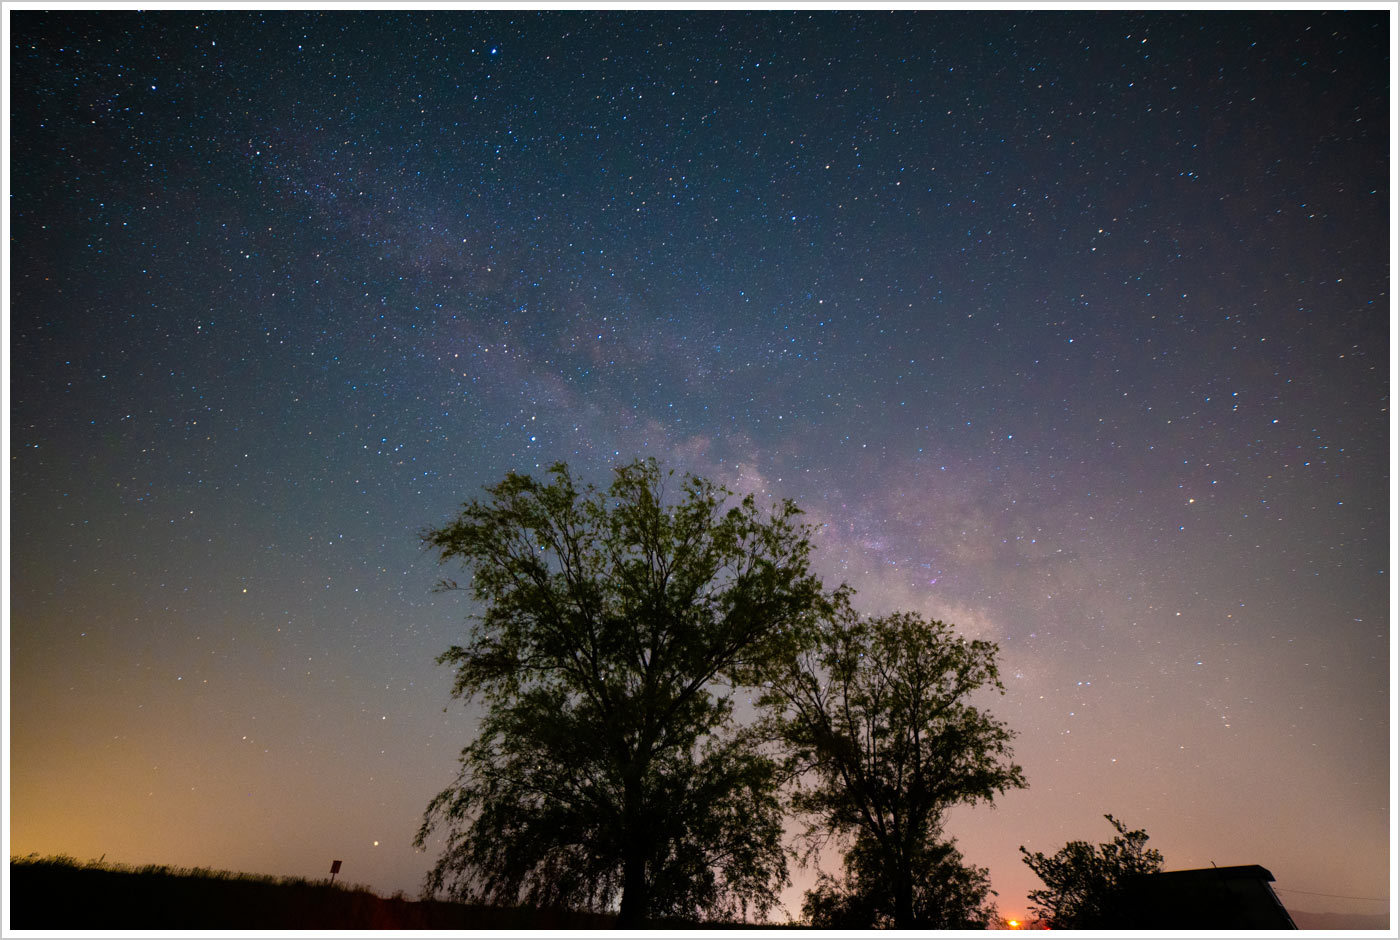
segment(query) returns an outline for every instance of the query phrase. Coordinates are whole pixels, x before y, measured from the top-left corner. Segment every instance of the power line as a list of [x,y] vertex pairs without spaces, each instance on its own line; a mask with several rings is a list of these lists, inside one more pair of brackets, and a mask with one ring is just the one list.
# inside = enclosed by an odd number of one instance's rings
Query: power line
[[1303,891],[1298,889],[1275,887],[1275,891],[1281,891],[1325,897],[1334,898],[1388,902],[1390,898],[1383,898],[1327,894],[1316,892]]

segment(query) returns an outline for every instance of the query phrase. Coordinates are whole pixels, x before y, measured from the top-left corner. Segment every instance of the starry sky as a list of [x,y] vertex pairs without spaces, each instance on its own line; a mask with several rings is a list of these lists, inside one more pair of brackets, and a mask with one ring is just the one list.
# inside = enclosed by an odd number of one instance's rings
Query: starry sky
[[[478,712],[450,699],[451,672],[433,657],[464,636],[471,600],[431,590],[444,571],[417,537],[512,469],[535,473],[560,460],[599,484],[616,464],[647,456],[769,500],[794,498],[815,528],[815,566],[829,586],[849,582],[864,612],[912,609],[999,644],[1006,694],[985,701],[1012,729],[1030,788],[948,818],[967,861],[989,868],[1002,912],[1018,916],[1037,881],[1016,852],[1111,838],[1105,812],[1148,832],[1170,868],[1263,864],[1290,908],[1376,913],[1388,910],[1392,840],[1391,347],[1391,4],[1353,11],[469,11],[9,11],[8,563],[9,851],[322,877],[337,858],[345,881],[415,895],[432,860],[410,846],[428,800],[451,781]],[[814,873],[798,871],[785,900],[794,915]]]

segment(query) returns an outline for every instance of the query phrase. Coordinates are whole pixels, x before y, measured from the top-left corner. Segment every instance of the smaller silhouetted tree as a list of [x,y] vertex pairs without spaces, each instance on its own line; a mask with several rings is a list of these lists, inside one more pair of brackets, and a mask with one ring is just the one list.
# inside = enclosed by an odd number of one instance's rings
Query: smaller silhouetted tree
[[956,805],[989,802],[1006,790],[1026,786],[1022,769],[1012,759],[1010,728],[968,700],[975,694],[1002,690],[996,664],[996,644],[957,636],[949,625],[905,612],[867,619],[840,602],[797,655],[768,670],[761,705],[767,710],[769,734],[785,748],[799,782],[791,806],[809,821],[807,836],[813,850],[832,836],[848,840],[845,879],[821,881],[811,902],[812,915],[841,920],[841,926],[870,926],[885,919],[899,929],[961,926],[968,916],[967,896],[976,894],[975,910],[986,893],[980,869],[966,869],[940,832],[944,812]]
[[1125,825],[1110,815],[1104,816],[1119,834],[1112,842],[1095,846],[1083,841],[1071,841],[1051,857],[1019,847],[1024,861],[1047,887],[1028,893],[1036,915],[1055,929],[1099,929],[1125,926],[1120,920],[1124,913],[1119,906],[1123,891],[1134,878],[1162,870],[1163,858],[1160,852],[1145,847],[1149,835],[1143,830],[1127,830]]

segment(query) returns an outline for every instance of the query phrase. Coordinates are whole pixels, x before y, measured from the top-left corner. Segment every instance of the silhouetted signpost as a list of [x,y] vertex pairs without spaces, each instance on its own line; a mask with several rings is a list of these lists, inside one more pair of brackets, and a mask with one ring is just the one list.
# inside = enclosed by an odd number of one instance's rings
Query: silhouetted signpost
[[335,876],[341,869],[342,861],[340,860],[333,860],[331,865],[330,874],[330,883],[333,884]]

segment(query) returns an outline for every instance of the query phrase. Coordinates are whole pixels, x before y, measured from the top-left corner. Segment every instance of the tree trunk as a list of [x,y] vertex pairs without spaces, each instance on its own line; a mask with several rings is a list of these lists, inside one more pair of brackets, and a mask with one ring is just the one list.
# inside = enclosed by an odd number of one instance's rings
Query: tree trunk
[[640,928],[647,913],[647,889],[645,873],[645,863],[643,854],[632,848],[628,852],[623,864],[623,889],[619,907],[619,915],[616,924],[616,929],[633,929]]
[[912,884],[912,875],[907,865],[901,865],[893,881],[895,909],[894,913],[895,929],[907,930],[916,928]]
[[619,905],[617,929],[632,929],[640,927],[648,912],[648,890],[645,861],[647,856],[643,820],[641,772],[633,771],[627,775],[624,785],[623,830],[623,887]]

